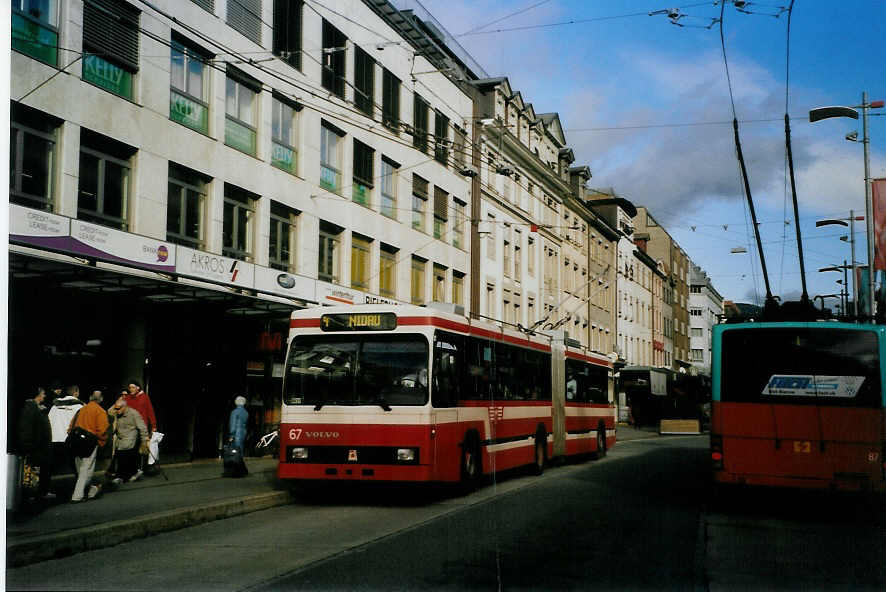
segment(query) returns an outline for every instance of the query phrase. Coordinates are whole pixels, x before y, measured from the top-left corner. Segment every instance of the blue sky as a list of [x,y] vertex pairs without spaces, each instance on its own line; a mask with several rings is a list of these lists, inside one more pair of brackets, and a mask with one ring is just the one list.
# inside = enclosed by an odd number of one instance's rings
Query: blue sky
[[[422,0],[422,4],[492,76],[505,75],[537,113],[558,111],[579,164],[588,164],[592,171],[591,187],[609,188],[650,210],[698,265],[703,266],[724,298],[741,301],[761,299],[765,292],[732,137],[732,113],[718,25],[706,29],[720,14],[720,3],[696,2],[533,0],[506,1]],[[847,132],[861,129],[861,121],[835,119],[809,124],[808,109],[828,105],[858,105],[865,90],[871,100],[886,98],[886,2],[879,0],[816,1],[797,0],[791,17],[788,103],[809,296],[839,292],[838,274],[816,270],[851,258],[849,244],[838,239],[846,230],[833,226],[815,229],[815,219],[848,216],[850,208],[864,214],[863,145],[843,140]],[[742,142],[773,293],[793,300],[799,296],[801,286],[784,145],[788,13],[778,9],[790,3],[776,0],[745,3],[750,14],[738,12],[732,0],[724,8],[724,39]],[[871,177],[886,177],[886,109],[870,119]],[[856,261],[866,262],[864,222],[856,225]],[[678,7],[683,27],[672,25],[665,14],[649,16],[649,12]],[[748,254],[731,254],[732,247],[746,247]],[[540,26],[579,20],[572,24]]]

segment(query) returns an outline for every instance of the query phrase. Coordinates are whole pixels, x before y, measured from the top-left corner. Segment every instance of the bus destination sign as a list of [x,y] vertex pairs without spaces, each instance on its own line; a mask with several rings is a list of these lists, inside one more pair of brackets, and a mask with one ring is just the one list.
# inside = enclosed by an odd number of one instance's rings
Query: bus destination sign
[[396,329],[397,325],[396,313],[344,313],[342,314],[326,314],[321,316],[321,330],[326,331],[388,331]]

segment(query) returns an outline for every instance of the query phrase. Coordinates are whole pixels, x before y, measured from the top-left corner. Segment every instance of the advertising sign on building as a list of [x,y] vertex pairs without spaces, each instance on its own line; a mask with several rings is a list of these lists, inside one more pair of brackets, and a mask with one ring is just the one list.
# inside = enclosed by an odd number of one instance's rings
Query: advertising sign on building
[[255,265],[244,261],[179,246],[175,260],[175,272],[181,275],[233,286],[253,289],[255,284]]
[[70,219],[66,217],[39,210],[29,208],[14,204],[9,205],[9,229],[10,241],[25,243],[32,245],[59,249],[66,248],[69,242],[70,230]]
[[255,289],[261,291],[312,302],[316,301],[315,292],[315,279],[264,267],[256,267],[255,274]]
[[127,264],[158,271],[171,273],[175,271],[175,260],[176,246],[171,244],[98,225],[77,220],[71,220],[71,250],[79,254],[117,263]]
[[316,285],[316,299],[320,304],[331,305],[351,304],[364,303],[364,297],[363,293],[356,290],[352,290],[338,285],[317,280]]

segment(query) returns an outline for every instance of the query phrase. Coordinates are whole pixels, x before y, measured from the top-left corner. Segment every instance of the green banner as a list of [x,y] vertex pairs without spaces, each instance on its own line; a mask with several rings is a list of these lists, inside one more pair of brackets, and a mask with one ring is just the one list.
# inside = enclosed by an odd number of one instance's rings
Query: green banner
[[353,186],[353,201],[358,203],[362,205],[369,205],[370,189],[366,186],[357,182],[355,182]]
[[133,94],[132,73],[96,55],[85,54],[83,60],[83,79],[92,83],[113,93],[131,100]]
[[296,162],[294,150],[272,141],[272,146],[271,161],[272,165],[295,175],[296,169]]
[[254,156],[256,152],[256,132],[230,119],[227,119],[225,130],[225,144],[243,152]]
[[28,55],[53,66],[57,66],[57,51],[58,37],[57,33],[46,27],[27,19],[13,10],[12,17],[12,49]]
[[171,90],[170,101],[170,118],[175,121],[205,134],[208,133],[208,109],[203,105],[178,93],[174,90]]

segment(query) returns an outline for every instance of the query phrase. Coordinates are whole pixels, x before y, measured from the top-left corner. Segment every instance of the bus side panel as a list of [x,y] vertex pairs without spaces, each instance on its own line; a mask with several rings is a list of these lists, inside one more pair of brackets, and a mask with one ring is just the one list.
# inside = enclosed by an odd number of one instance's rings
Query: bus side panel
[[481,448],[482,467],[484,474],[491,474],[493,470],[504,470],[529,464],[534,460],[535,435],[540,424],[548,437],[548,454],[551,454],[550,437],[552,428],[551,405],[548,401],[496,401],[463,401],[459,411],[459,421],[465,430],[476,429],[479,436]]
[[605,427],[608,449],[611,441],[614,445],[614,431],[615,425],[614,411],[611,405],[584,403],[566,403],[566,452],[567,456],[592,453],[597,451],[596,437],[598,425],[602,422]]

